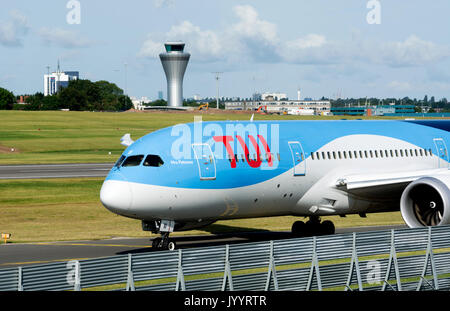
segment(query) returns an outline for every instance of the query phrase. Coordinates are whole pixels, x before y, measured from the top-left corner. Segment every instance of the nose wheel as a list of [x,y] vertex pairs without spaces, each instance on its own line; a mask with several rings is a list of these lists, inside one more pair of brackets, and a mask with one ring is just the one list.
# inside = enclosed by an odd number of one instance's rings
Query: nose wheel
[[169,238],[169,233],[162,233],[162,237],[160,238],[155,238],[152,242],[152,248],[156,249],[157,250],[167,250],[172,251],[176,249],[176,243],[170,239]]
[[171,251],[175,250],[176,246],[176,243],[169,238],[169,234],[174,231],[173,230],[175,225],[174,221],[171,221],[163,220],[159,222],[158,222],[156,226],[158,230],[154,233],[159,232],[161,233],[161,238],[157,238],[153,239],[152,244],[152,248],[156,250],[167,250]]
[[335,233],[335,228],[334,223],[328,220],[321,222],[320,217],[312,216],[306,223],[302,221],[297,221],[293,223],[292,230],[292,234],[297,237],[305,237],[323,235],[329,235]]

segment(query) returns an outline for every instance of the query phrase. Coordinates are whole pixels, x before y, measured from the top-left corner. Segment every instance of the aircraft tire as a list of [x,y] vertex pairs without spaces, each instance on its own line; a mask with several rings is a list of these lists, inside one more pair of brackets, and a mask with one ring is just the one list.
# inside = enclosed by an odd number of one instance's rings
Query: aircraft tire
[[152,248],[157,249],[159,248],[162,240],[161,238],[155,238],[154,240],[153,238],[152,244]]
[[304,236],[306,232],[306,224],[302,221],[297,221],[293,223],[291,231],[294,236],[299,237]]
[[325,235],[330,235],[335,233],[335,227],[332,221],[326,220],[320,224],[321,233]]

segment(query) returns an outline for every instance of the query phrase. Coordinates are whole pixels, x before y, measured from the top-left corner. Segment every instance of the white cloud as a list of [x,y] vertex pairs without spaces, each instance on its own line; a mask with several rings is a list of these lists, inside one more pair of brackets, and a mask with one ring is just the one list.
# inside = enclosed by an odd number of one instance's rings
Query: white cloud
[[28,33],[29,27],[27,18],[24,15],[17,11],[11,11],[10,14],[11,20],[4,22],[0,22],[0,45],[14,47],[22,46],[22,36],[24,36]]
[[42,27],[38,32],[38,34],[44,42],[45,44],[50,45],[54,45],[59,46],[65,48],[82,48],[91,46],[93,43],[92,41],[83,37],[77,33],[72,31],[65,30],[60,28],[52,28]]
[[395,67],[400,67],[419,66],[438,62],[450,56],[450,48],[446,46],[439,46],[432,42],[423,40],[415,35],[411,35],[406,40],[398,42],[391,42],[383,43],[373,50],[372,57],[375,62],[386,64]]
[[150,34],[139,52],[139,56],[155,58],[163,49],[163,40],[181,40],[186,42],[187,50],[192,53],[192,58],[200,62],[220,61],[230,63],[254,62],[259,63],[273,63],[280,62],[284,63],[326,65],[334,64],[347,65],[356,63],[382,65],[390,67],[412,67],[438,63],[450,56],[450,47],[439,45],[412,35],[402,41],[386,42],[366,39],[362,36],[358,36],[349,41],[333,41],[320,34],[314,33],[304,34],[295,38],[283,40],[278,33],[277,25],[261,18],[255,8],[249,5],[239,5],[234,7],[235,21],[231,21],[226,29],[220,30],[214,30],[203,29],[189,21],[184,21],[174,26],[165,34]]

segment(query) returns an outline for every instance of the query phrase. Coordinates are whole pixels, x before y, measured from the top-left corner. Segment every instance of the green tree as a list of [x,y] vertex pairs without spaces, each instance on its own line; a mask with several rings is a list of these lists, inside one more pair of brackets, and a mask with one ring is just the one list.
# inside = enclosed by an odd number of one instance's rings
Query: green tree
[[0,88],[0,110],[12,110],[15,102],[17,102],[13,93],[3,88]]

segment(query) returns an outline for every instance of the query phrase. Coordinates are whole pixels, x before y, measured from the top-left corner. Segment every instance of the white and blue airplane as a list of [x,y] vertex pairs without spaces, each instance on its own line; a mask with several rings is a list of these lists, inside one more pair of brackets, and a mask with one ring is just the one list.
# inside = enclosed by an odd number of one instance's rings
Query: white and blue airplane
[[296,221],[291,228],[294,235],[333,234],[335,229],[331,221],[321,221],[321,216],[359,214],[362,218],[368,213],[399,211],[408,227],[434,226],[450,224],[450,184],[449,159],[446,143],[449,139],[450,120],[427,120],[369,121],[365,120],[311,121],[252,121],[198,122],[183,124],[155,131],[133,142],[129,135],[124,136],[123,143],[128,146],[105,180],[100,193],[101,202],[109,210],[120,215],[141,220],[143,230],[161,234],[161,238],[153,239],[153,247],[173,250],[176,244],[168,238],[171,232],[203,227],[219,220],[290,215],[310,218],[307,222]]

